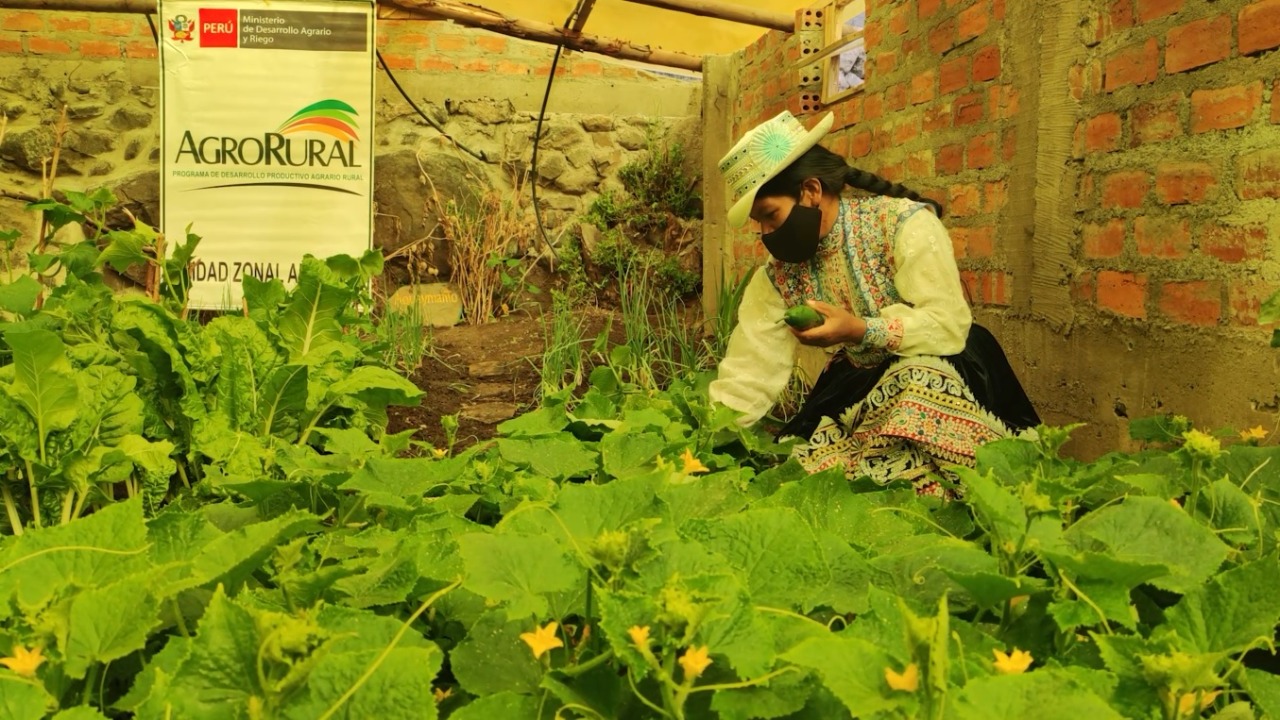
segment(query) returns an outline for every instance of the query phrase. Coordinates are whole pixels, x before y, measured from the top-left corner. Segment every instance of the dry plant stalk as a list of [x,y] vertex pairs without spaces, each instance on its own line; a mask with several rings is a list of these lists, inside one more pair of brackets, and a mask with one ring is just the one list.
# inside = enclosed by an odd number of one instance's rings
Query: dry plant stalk
[[519,249],[527,246],[532,230],[517,199],[522,197],[526,177],[521,173],[512,176],[513,188],[509,191],[489,189],[476,193],[471,202],[444,201],[432,182],[432,201],[442,220],[442,228],[450,244],[451,279],[460,296],[466,316],[472,324],[484,323],[493,318],[508,289],[504,284],[504,262],[512,245]]

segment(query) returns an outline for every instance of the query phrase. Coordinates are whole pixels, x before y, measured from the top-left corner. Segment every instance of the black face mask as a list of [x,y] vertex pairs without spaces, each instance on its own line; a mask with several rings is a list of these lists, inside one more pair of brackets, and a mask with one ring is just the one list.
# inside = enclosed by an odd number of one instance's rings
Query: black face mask
[[820,233],[822,218],[821,209],[814,207],[807,207],[796,204],[785,221],[774,232],[762,234],[762,240],[769,253],[778,260],[787,263],[800,263],[807,262],[815,256],[821,239]]

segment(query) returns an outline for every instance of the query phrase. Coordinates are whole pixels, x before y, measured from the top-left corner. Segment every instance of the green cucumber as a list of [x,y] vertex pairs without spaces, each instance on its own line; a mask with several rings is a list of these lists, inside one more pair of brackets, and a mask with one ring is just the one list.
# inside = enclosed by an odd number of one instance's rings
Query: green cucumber
[[789,308],[785,313],[783,319],[788,325],[797,330],[804,331],[817,327],[823,324],[825,320],[823,316],[816,310],[808,306],[802,305]]

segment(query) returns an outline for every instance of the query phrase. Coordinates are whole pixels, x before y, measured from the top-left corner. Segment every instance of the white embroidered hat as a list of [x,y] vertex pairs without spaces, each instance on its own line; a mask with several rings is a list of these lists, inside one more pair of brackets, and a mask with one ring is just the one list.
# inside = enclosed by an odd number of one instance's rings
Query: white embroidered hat
[[834,122],[834,113],[827,113],[812,130],[807,130],[788,110],[750,130],[719,163],[719,169],[729,188],[731,206],[727,218],[732,227],[741,227],[747,223],[757,193],[761,186],[775,177],[816,144],[829,132]]

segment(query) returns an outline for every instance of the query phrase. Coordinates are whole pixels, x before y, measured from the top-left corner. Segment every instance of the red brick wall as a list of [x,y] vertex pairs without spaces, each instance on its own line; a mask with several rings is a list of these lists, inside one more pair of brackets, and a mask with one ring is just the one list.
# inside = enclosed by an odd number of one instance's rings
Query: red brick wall
[[[1077,322],[1135,319],[1174,325],[1233,327],[1256,324],[1259,300],[1280,285],[1280,274],[1271,269],[1280,221],[1280,51],[1280,0],[1083,0],[1083,27],[1072,51],[1081,61],[1068,71],[1067,90],[1077,102],[1077,123],[1067,168],[1080,176],[1074,217],[1065,218],[1076,230],[1068,278],[1073,314]],[[1011,195],[1034,193],[1034,187],[1010,187],[1011,170],[1030,122],[1008,59],[1016,43],[1040,40],[1012,27],[1004,0],[868,0],[868,81],[864,91],[819,112],[834,111],[837,129],[826,143],[856,164],[943,201],[962,273],[975,305],[997,309],[1013,305],[1034,311],[1030,297],[1016,304],[1010,255],[1030,240],[1001,232]],[[800,47],[799,37],[772,32],[744,52],[737,134],[785,108],[801,111],[795,63]],[[758,258],[758,242],[740,235],[738,254]]]
[[1280,0],[1209,2],[1202,0],[1110,0],[1102,6],[1086,58],[1073,72],[1071,91],[1082,103],[1072,152],[1082,171],[1078,208],[1081,224],[1077,302],[1099,314],[1191,326],[1244,326],[1256,324],[1259,300],[1276,287],[1276,275],[1267,272],[1277,234],[1277,200],[1280,196],[1280,130],[1280,93],[1275,93],[1280,54]]
[[[378,22],[378,47],[392,70],[415,70],[434,73],[484,74],[499,73],[507,76],[548,75],[553,51],[552,46],[515,40],[442,22],[383,20]],[[99,60],[128,58],[152,60],[158,55],[145,15],[6,10],[0,10],[0,56],[26,56],[34,58],[69,56]],[[603,61],[597,56],[574,53],[562,58],[557,74],[587,78],[634,79],[641,77],[634,67]]]

